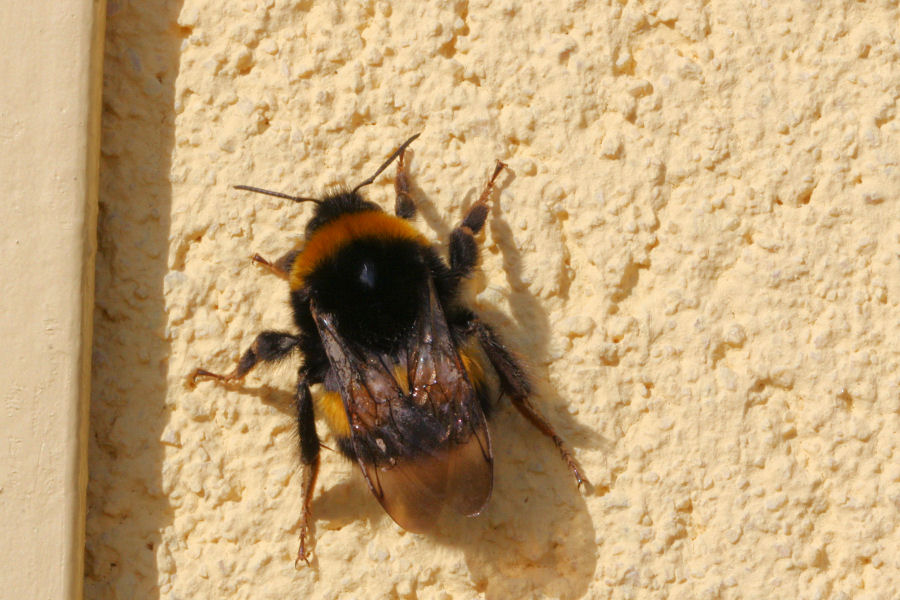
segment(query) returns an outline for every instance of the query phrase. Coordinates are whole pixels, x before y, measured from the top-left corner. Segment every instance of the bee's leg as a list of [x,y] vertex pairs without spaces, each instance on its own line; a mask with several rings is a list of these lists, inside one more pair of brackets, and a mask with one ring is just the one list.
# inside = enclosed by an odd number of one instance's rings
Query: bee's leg
[[303,501],[301,516],[300,542],[295,567],[299,569],[301,560],[309,565],[308,537],[311,525],[311,503],[320,463],[319,451],[320,443],[316,430],[312,398],[304,371],[301,369],[297,388],[296,399],[298,414],[298,425],[300,440],[302,469],[301,494]]
[[291,250],[273,263],[263,257],[259,254],[254,254],[251,258],[252,261],[264,267],[277,276],[283,279],[288,280],[292,265],[299,252],[298,250]]
[[396,197],[395,204],[395,212],[396,216],[406,219],[412,219],[416,212],[416,207],[411,197],[409,189],[409,175],[407,165],[405,161],[405,150],[399,154],[395,186]]
[[201,378],[213,379],[226,383],[242,379],[258,362],[275,362],[284,358],[297,347],[300,342],[300,338],[288,333],[272,331],[266,331],[259,334],[248,350],[243,354],[234,370],[224,375],[216,374],[201,368],[196,369],[189,377],[189,382],[192,386]]
[[541,413],[530,401],[531,387],[524,371],[510,352],[490,327],[473,317],[468,326],[469,331],[475,333],[482,347],[498,376],[502,391],[509,396],[515,408],[535,427],[553,441],[575,478],[578,485],[589,483],[568,446]]
[[494,187],[495,180],[506,165],[498,160],[492,175],[480,197],[468,210],[461,224],[455,228],[451,234],[449,248],[451,272],[453,277],[458,280],[469,275],[477,263],[479,254],[478,247],[475,237],[482,229],[489,211],[489,207],[487,202]]

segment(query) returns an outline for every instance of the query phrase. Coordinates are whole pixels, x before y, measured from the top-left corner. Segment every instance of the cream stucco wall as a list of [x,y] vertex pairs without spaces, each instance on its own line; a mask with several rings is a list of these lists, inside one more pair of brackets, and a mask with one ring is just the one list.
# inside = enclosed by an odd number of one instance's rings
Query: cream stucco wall
[[0,3],[0,41],[0,133],[3,154],[0,158],[0,178],[4,189],[0,212],[0,334],[4,355],[0,363],[0,521],[0,597],[14,599],[80,598],[83,578],[85,491],[87,480],[87,417],[93,293],[93,268],[99,147],[100,79],[104,8],[102,3],[78,0],[65,2]]
[[[111,1],[107,23],[86,578],[88,598],[894,598],[900,588],[900,203],[900,33],[897,1],[501,1],[360,3],[188,0],[165,3]],[[479,519],[445,519],[435,536],[405,534],[386,517],[352,465],[326,450],[315,502],[315,553],[312,568],[294,570],[300,509],[297,441],[290,405],[294,365],[252,373],[242,388],[183,385],[195,366],[226,371],[261,329],[289,327],[285,285],[249,263],[252,253],[276,257],[298,240],[311,207],[231,190],[237,182],[308,195],[367,176],[400,140],[420,130],[411,164],[423,233],[444,241],[498,157],[511,165],[484,233],[482,271],[473,281],[472,302],[530,362],[540,405],[575,449],[595,487],[579,492],[552,447],[504,403],[492,424],[496,461],[494,498]],[[365,191],[370,199],[390,207],[392,171]]]

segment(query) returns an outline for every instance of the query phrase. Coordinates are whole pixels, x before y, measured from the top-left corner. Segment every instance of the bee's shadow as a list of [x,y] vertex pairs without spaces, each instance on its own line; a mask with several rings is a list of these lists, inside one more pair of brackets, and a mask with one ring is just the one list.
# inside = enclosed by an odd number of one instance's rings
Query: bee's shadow
[[541,472],[538,464],[514,464],[507,460],[513,447],[521,444],[522,437],[499,434],[494,436],[495,459],[495,478],[492,499],[481,515],[473,519],[445,513],[435,538],[442,544],[459,548],[464,552],[469,572],[476,589],[490,599],[545,596],[579,598],[586,592],[592,580],[597,561],[597,547],[595,533],[586,502],[577,489],[570,474],[564,466]]
[[358,472],[354,472],[351,476],[317,493],[313,501],[312,508],[314,518],[320,529],[325,525],[328,529],[337,529],[363,519],[374,527],[381,521],[390,522],[389,518],[366,486],[362,477]]
[[[474,583],[489,598],[529,597],[536,594],[560,597],[581,597],[592,581],[597,559],[595,532],[584,495],[605,491],[591,488],[579,491],[573,477],[551,442],[517,414],[505,400],[501,400],[499,409],[491,422],[495,462],[495,481],[493,497],[483,515],[476,519],[446,516],[437,538],[444,544],[463,548]],[[495,200],[488,225],[493,240],[499,247],[511,292],[509,298],[513,318],[490,306],[478,305],[479,315],[512,342],[511,347],[527,348],[530,361],[525,361],[537,390],[535,404],[542,406],[547,417],[561,435],[575,447],[608,448],[613,444],[596,432],[574,421],[565,409],[565,401],[548,385],[548,369],[535,369],[535,363],[549,354],[551,330],[546,311],[522,280],[522,258],[511,230]],[[456,224],[448,224],[420,188],[414,186],[412,192],[420,212],[428,225],[444,240]],[[497,181],[497,194],[514,180],[516,174],[508,169]],[[467,205],[480,190],[469,193]]]

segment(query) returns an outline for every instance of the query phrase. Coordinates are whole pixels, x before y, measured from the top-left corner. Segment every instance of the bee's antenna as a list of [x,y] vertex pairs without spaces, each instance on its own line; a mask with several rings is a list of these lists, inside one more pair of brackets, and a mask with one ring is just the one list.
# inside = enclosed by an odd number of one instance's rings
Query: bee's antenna
[[319,204],[321,200],[313,198],[294,196],[279,192],[271,191],[256,187],[243,185],[234,185],[234,189],[244,190],[291,200],[297,202],[311,202]]
[[407,147],[422,134],[417,133],[405,141],[378,169],[373,175],[355,187],[351,192],[355,192],[361,188],[372,183]]

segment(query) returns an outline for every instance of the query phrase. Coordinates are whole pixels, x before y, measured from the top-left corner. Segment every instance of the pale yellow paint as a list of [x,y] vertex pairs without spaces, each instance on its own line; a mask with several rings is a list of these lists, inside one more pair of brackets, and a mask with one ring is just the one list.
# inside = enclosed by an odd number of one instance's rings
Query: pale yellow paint
[[[91,598],[625,598],[644,599],[895,598],[900,585],[900,128],[900,8],[896,1],[806,0],[470,0],[466,2],[183,1],[111,3],[108,23],[86,586]],[[431,240],[445,241],[499,158],[507,163],[482,239],[483,270],[473,278],[472,302],[529,362],[538,404],[572,446],[595,488],[579,491],[552,446],[504,402],[491,423],[496,474],[493,498],[479,518],[445,518],[434,535],[405,534],[386,517],[353,465],[325,450],[314,502],[313,567],[295,571],[300,512],[299,454],[291,401],[297,362],[250,374],[243,388],[182,384],[196,366],[227,372],[261,329],[291,329],[286,283],[249,262],[253,252],[274,259],[295,246],[314,207],[229,189],[241,183],[307,196],[368,177],[399,143],[418,132],[409,157],[414,197],[423,209],[413,224]],[[388,210],[393,205],[392,168],[363,193]]]
[[85,497],[87,478],[87,420],[97,182],[99,151],[100,78],[104,3],[85,0],[62,2],[0,2],[0,82],[0,180],[3,190],[0,208],[0,334],[3,346],[0,374],[0,597],[12,599],[78,599],[82,591]]

